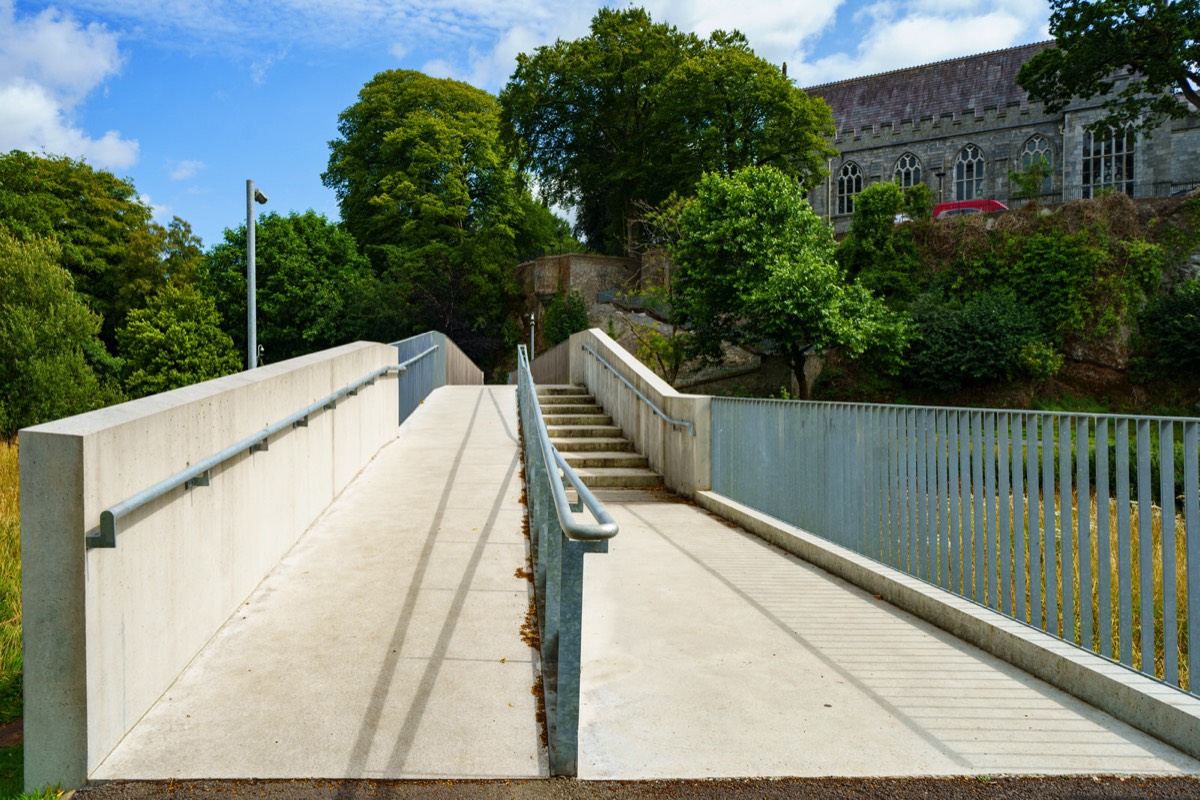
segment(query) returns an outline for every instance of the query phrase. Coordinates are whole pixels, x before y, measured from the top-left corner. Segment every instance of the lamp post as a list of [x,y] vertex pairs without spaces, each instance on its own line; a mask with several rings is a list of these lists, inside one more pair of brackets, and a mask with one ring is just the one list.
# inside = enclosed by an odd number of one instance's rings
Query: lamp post
[[530,326],[530,333],[529,356],[530,362],[534,357],[535,327],[535,312],[531,311],[528,315]]
[[935,172],[935,176],[938,178],[939,184],[937,203],[944,202],[943,181],[946,173],[943,171]]
[[246,182],[247,192],[247,358],[247,369],[256,369],[258,358],[258,349],[256,333],[256,284],[254,203],[265,204],[268,200],[267,196],[255,188],[253,180],[249,178]]

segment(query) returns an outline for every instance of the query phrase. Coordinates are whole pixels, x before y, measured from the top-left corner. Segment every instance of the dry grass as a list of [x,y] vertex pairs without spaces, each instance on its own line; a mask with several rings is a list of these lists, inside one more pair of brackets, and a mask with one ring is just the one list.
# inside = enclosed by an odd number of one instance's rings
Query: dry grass
[[[1109,626],[1112,656],[1119,660],[1122,651],[1119,585],[1120,550],[1117,500],[1109,498],[1107,511],[1109,537],[1108,555],[1109,609],[1100,609],[1100,558],[1097,498],[1092,492],[1089,503],[1088,569],[1090,583],[1081,595],[1080,579],[1081,555],[1079,543],[1079,494],[1074,491],[1071,498],[1073,533],[1072,557],[1069,564],[1074,598],[1072,620],[1064,620],[1062,582],[1064,574],[1063,542],[1057,528],[1061,521],[1062,503],[1057,492],[1054,499],[1054,571],[1051,579],[1055,611],[1054,619],[1047,619],[1048,596],[1045,572],[1046,540],[1039,537],[1037,553],[1041,570],[1037,576],[1029,576],[1031,553],[1028,526],[1023,522],[1023,558],[1027,575],[1024,588],[1026,614],[1023,621],[1040,628],[1063,632],[1065,638],[1101,653],[1101,625]],[[1133,666],[1159,678],[1165,678],[1164,650],[1163,547],[1163,514],[1159,506],[1151,506],[1152,549],[1151,568],[1154,635],[1153,667],[1143,659],[1141,640],[1141,610],[1140,507],[1136,501],[1129,502],[1129,533],[1128,552],[1130,565],[1129,632]],[[1178,514],[1167,528],[1167,542],[1174,538],[1176,618],[1172,621],[1177,635],[1179,687],[1189,689],[1188,667],[1186,545],[1183,517]],[[973,595],[974,575],[970,495],[966,495],[962,552],[965,595]],[[1009,524],[1009,561],[1013,573],[1006,576],[1010,598],[1017,596],[1015,525]],[[1000,599],[993,596],[993,579],[985,580],[987,597],[982,601],[996,609]],[[1091,641],[1082,641],[1083,614],[1091,615]],[[1032,516],[1044,532],[1045,508],[1040,501]],[[1034,609],[1031,600],[1034,580],[1041,596],[1040,609]],[[995,558],[996,544],[993,538],[988,544],[989,571],[997,569],[990,561]],[[1010,521],[1016,511],[1009,499]],[[1090,597],[1090,603],[1080,605],[1081,596]]]
[[21,570],[20,553],[18,452],[16,444],[0,441],[0,724],[21,716],[21,677],[22,661],[21,638]]

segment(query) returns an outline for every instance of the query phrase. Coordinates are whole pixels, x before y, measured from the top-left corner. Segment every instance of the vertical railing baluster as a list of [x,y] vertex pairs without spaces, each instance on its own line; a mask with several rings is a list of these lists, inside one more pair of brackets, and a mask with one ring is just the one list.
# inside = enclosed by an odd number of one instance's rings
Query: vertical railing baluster
[[1060,512],[1059,529],[1062,542],[1061,557],[1062,628],[1061,636],[1069,642],[1078,642],[1075,632],[1075,554],[1072,504],[1073,506],[1072,473],[1072,426],[1068,417],[1060,417],[1058,425],[1059,455],[1059,504]]
[[986,536],[986,523],[983,512],[984,489],[982,474],[983,461],[982,430],[983,414],[974,411],[971,415],[971,486],[970,495],[972,503],[971,543],[973,590],[972,600],[981,604],[985,603],[986,568],[984,558],[984,547]]
[[1019,621],[1028,622],[1026,595],[1027,590],[1026,567],[1026,543],[1025,510],[1026,506],[1023,477],[1024,462],[1023,453],[1023,424],[1024,415],[1014,414],[1013,420],[1012,440],[1013,444],[1012,465],[1013,523],[1013,535],[1015,615]]
[[1097,625],[1099,633],[1100,654],[1109,658],[1113,658],[1113,615],[1111,585],[1112,564],[1111,541],[1111,519],[1109,469],[1109,418],[1097,418],[1095,437],[1096,482],[1097,508],[1096,516],[1097,528],[1096,538],[1097,546]]
[[1043,508],[1042,541],[1044,549],[1042,560],[1044,577],[1043,594],[1046,606],[1046,613],[1044,629],[1055,634],[1059,634],[1057,550],[1056,533],[1057,529],[1055,507],[1056,499],[1054,461],[1054,452],[1055,418],[1048,415],[1043,418],[1042,435],[1042,500]]
[[1130,515],[1129,448],[1128,419],[1117,418],[1114,432],[1117,508],[1118,610],[1118,629],[1120,661],[1133,667],[1132,628],[1131,524]]
[[1140,667],[1144,672],[1155,674],[1154,609],[1152,511],[1151,434],[1149,420],[1139,419],[1137,423],[1137,470],[1139,534],[1138,548],[1140,645],[1141,654]]
[[940,409],[937,413],[938,427],[937,431],[938,441],[937,453],[938,463],[938,473],[939,559],[939,586],[947,590],[952,589],[950,567],[950,519],[949,512],[951,501],[948,461],[949,460],[947,423],[950,412]]
[[998,418],[998,476],[999,480],[998,499],[999,504],[997,544],[999,552],[999,608],[1004,614],[1012,615],[1013,611],[1011,592],[1011,542],[1010,511],[1012,503],[1012,494],[1010,488],[1010,434],[1011,414],[1001,414]]
[[998,593],[998,538],[996,532],[996,511],[994,504],[996,482],[995,433],[995,413],[989,411],[982,415],[984,430],[984,440],[981,452],[984,471],[983,494],[984,505],[983,544],[983,566],[985,577],[986,604],[993,608],[999,608]]
[[960,489],[959,479],[961,458],[960,453],[962,446],[959,433],[961,425],[962,411],[954,411],[947,422],[948,434],[948,492],[949,514],[948,553],[950,565],[950,590],[962,594],[961,546]]
[[1077,540],[1079,559],[1079,601],[1081,632],[1081,644],[1088,649],[1095,649],[1093,634],[1093,616],[1096,610],[1093,600],[1091,516],[1090,512],[1091,488],[1089,451],[1089,422],[1087,417],[1079,417],[1076,421],[1075,445],[1076,451],[1076,495],[1078,499],[1077,530]]
[[1159,425],[1161,536],[1161,550],[1163,645],[1164,681],[1177,685],[1179,680],[1178,625],[1176,589],[1177,574],[1176,563],[1176,525],[1174,459],[1174,422],[1162,421]]
[[1200,696],[1200,421],[1190,420],[1184,423],[1184,498],[1183,507],[1185,531],[1186,577],[1187,593],[1187,639],[1188,689],[1194,695]]
[[1029,555],[1029,577],[1031,617],[1030,622],[1034,627],[1044,627],[1043,617],[1041,555],[1042,522],[1039,513],[1040,505],[1039,500],[1040,478],[1038,468],[1039,458],[1038,424],[1045,425],[1048,418],[1032,416],[1028,418],[1027,437],[1027,477],[1026,484],[1028,489],[1029,537],[1028,545]]
[[926,420],[925,445],[925,471],[926,477],[924,502],[926,523],[924,530],[924,580],[936,583],[938,577],[937,542],[938,520],[936,450],[936,413],[925,409],[922,413]]
[[928,525],[927,484],[928,475],[925,456],[926,445],[925,434],[927,417],[922,410],[914,410],[914,427],[915,494],[913,498],[916,521],[912,543],[910,573],[919,578],[923,576],[927,565],[923,563],[924,557],[924,545],[927,539],[926,532]]
[[909,408],[907,415],[906,436],[906,494],[908,529],[907,528],[906,571],[911,575],[919,575],[919,559],[918,555],[919,537],[919,492],[918,467],[920,463],[917,421],[918,411]]

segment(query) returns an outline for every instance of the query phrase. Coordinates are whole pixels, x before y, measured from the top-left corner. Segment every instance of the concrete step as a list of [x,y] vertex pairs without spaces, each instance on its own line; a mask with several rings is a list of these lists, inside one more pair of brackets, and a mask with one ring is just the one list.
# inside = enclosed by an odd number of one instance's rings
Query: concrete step
[[576,473],[587,487],[594,489],[599,488],[648,488],[662,485],[662,479],[660,475],[647,469],[591,467],[575,469]]
[[543,412],[543,419],[548,428],[552,426],[578,426],[589,425],[612,426],[613,420],[606,414],[570,414],[548,413]]
[[592,403],[588,404],[580,403],[574,403],[570,404],[564,403],[554,403],[552,404],[543,404],[542,409],[544,416],[550,414],[583,414],[596,415],[605,413],[600,405]]
[[553,426],[547,425],[547,433],[552,440],[562,438],[617,438],[622,436],[621,428],[611,425],[571,425]]
[[578,471],[581,468],[610,468],[649,469],[648,458],[632,451],[590,451],[576,452],[559,450],[560,453],[569,464]]
[[544,396],[590,396],[587,387],[571,385],[538,385],[536,388],[539,400]]
[[569,407],[579,405],[583,405],[596,406],[594,397],[590,395],[539,395],[538,400],[540,405],[544,408],[552,408],[560,406]]
[[622,437],[573,437],[569,438],[552,439],[552,444],[562,453],[571,452],[575,453],[592,452],[634,452],[632,442]]

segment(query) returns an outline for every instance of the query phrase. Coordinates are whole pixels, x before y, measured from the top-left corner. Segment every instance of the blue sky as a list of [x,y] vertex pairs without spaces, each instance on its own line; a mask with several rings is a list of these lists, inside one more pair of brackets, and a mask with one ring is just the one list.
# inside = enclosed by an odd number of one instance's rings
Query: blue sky
[[[374,74],[385,69],[408,68],[462,80],[496,93],[510,76],[516,55],[556,40],[583,36],[598,4],[552,0],[281,0],[77,0],[56,4],[0,0],[0,153],[15,149],[70,155],[131,179],[162,223],[176,215],[189,221],[208,247],[221,239],[223,229],[245,222],[245,180],[252,177],[271,200],[262,210],[301,211],[310,208],[337,219],[336,197],[320,182],[339,115]],[[760,56],[787,66],[798,85],[805,86],[1047,39],[1047,0],[692,0],[660,0],[643,3],[655,19],[705,35],[715,29],[741,29]]]

